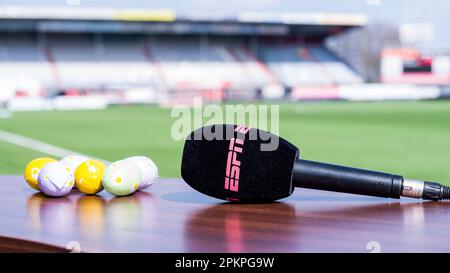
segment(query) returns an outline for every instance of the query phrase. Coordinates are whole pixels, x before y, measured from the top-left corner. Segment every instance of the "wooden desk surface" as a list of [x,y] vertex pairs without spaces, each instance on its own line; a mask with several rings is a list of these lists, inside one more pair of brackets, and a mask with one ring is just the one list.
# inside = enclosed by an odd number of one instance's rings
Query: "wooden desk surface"
[[278,203],[252,205],[228,204],[195,192],[180,179],[161,179],[146,191],[128,197],[114,198],[103,190],[99,196],[85,196],[76,191],[64,198],[49,198],[29,188],[20,176],[0,176],[0,249],[24,251],[48,251],[65,250],[68,244],[80,248],[84,252],[291,252],[368,252],[375,247],[383,252],[450,252],[450,202],[423,202],[411,199],[395,200],[299,189],[290,197]]

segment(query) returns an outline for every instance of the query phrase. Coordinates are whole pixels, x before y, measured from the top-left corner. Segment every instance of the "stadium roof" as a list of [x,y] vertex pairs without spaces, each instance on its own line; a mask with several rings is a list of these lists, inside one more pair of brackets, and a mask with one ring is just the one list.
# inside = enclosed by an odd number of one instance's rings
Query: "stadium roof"
[[[72,6],[63,7],[21,6],[0,6],[0,30],[19,31],[68,32],[114,32],[119,33],[134,32],[157,33],[209,33],[232,34],[252,34],[283,35],[296,32],[323,37],[345,28],[354,27],[365,25],[368,19],[365,15],[359,14],[327,13],[311,13],[289,12],[284,13],[266,12],[240,12],[235,14],[190,12],[180,13],[173,10],[133,9],[99,8]],[[340,29],[331,29],[336,26]]]
[[118,21],[148,21],[171,22],[179,20],[184,21],[230,22],[247,23],[270,23],[294,25],[328,25],[359,26],[364,25],[367,21],[367,16],[360,14],[328,13],[306,13],[292,12],[288,13],[254,12],[241,12],[233,15],[218,13],[200,13],[194,12],[182,13],[178,13],[172,10],[131,9],[97,8],[71,7],[44,7],[4,6],[0,8],[0,19],[45,19],[68,20],[95,20]]

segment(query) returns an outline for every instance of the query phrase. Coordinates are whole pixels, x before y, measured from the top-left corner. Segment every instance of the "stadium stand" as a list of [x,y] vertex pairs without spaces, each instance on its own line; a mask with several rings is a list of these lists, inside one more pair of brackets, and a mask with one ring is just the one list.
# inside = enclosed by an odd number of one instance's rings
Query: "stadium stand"
[[[171,96],[178,97],[180,92],[189,96],[192,91],[217,99],[233,94],[243,97],[254,98],[261,94],[273,97],[281,88],[292,89],[303,87],[325,87],[359,83],[363,80],[348,66],[325,47],[323,40],[336,32],[364,25],[365,17],[348,15],[343,22],[342,16],[293,14],[240,14],[233,16],[190,17],[185,14],[171,13],[171,17],[161,16],[150,10],[147,16],[142,16],[146,11],[139,11],[140,17],[134,18],[132,12],[123,17],[123,12],[114,10],[100,11],[88,10],[84,13],[62,8],[55,14],[43,9],[33,11],[33,18],[29,18],[30,10],[16,7],[9,12],[7,8],[0,10],[0,79],[8,79],[16,85],[16,93],[52,96],[56,94],[97,94],[101,92],[120,94],[124,98],[123,92],[147,89],[151,93],[158,93],[165,97]],[[17,87],[21,83],[34,84],[33,90],[42,90],[30,92],[27,86]],[[114,102],[121,102],[116,97]]]
[[43,84],[48,85],[54,84],[54,79],[50,64],[46,60],[45,52],[39,49],[35,36],[28,34],[16,34],[12,35],[2,35],[2,39],[0,39],[0,74],[3,79],[8,79],[17,84],[33,79],[39,79]]
[[[229,83],[238,88],[256,88],[278,80],[287,86],[310,85],[327,85],[357,83],[362,81],[359,76],[321,45],[261,45],[261,61],[255,56],[259,55],[241,44],[231,44],[218,39],[210,41],[203,46],[200,37],[161,37],[148,41],[145,36],[102,35],[99,41],[95,41],[95,36],[83,34],[54,34],[48,35],[45,47],[39,48],[37,41],[23,35],[12,35],[1,41],[2,62],[0,68],[4,75],[15,76],[20,75],[38,77],[45,80],[45,84],[56,83],[59,88],[81,88],[119,84],[139,85],[166,82],[169,88],[175,88],[181,84],[201,85],[205,84],[218,86]],[[162,75],[158,75],[157,69],[161,69]],[[265,66],[269,68],[269,72],[265,70]]]
[[98,36],[101,41],[95,41],[95,36],[91,37],[87,35],[50,35],[48,39],[48,47],[52,57],[47,60],[57,66],[59,81],[62,87],[81,88],[86,86],[90,87],[114,85],[149,85],[156,81],[156,75],[154,67],[146,60],[145,53],[145,49],[146,45],[143,38],[131,36],[126,38],[106,35]]
[[281,81],[284,85],[292,87],[307,85],[329,85],[350,84],[361,83],[362,79],[344,63],[341,62],[326,49],[321,45],[316,45],[300,44],[298,45],[278,45],[267,46],[263,47],[263,57],[268,66]]
[[209,86],[221,86],[227,84],[231,84],[236,87],[244,89],[247,88],[255,88],[267,82],[267,80],[262,72],[255,63],[238,44],[233,44],[225,39],[210,39],[207,41],[202,41],[201,37],[174,37],[159,37],[155,43],[150,45],[153,54],[156,56],[155,61],[159,63],[163,71],[164,77],[170,88],[175,88],[181,84],[188,84],[198,86],[206,85]]

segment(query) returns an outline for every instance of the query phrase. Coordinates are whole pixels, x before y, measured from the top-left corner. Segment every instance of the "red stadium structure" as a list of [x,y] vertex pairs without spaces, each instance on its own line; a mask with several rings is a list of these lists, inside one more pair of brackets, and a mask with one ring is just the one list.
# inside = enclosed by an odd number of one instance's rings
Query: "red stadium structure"
[[385,83],[404,83],[422,85],[439,85],[443,86],[450,85],[450,59],[449,54],[443,54],[423,55],[418,50],[409,48],[387,48],[381,53],[382,67],[382,76],[381,81]]

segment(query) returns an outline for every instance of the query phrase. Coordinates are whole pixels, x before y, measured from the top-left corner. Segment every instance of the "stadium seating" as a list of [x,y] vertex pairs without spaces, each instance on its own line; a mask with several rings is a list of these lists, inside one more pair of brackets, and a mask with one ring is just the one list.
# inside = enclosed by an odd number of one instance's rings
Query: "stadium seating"
[[248,43],[238,38],[222,37],[212,37],[205,39],[200,36],[163,36],[127,35],[47,34],[44,40],[32,35],[22,34],[13,34],[0,40],[0,76],[6,77],[39,79],[48,89],[92,89],[111,88],[115,86],[152,86],[156,88],[172,90],[187,88],[209,88],[216,89],[225,86],[240,90],[255,90],[271,84],[282,84],[289,87],[308,86],[328,86],[362,82],[361,78],[342,61],[320,44],[270,44],[260,43],[257,52],[250,50]]
[[234,45],[229,46],[222,42],[218,41],[212,41],[204,48],[200,40],[193,38],[183,38],[183,41],[170,39],[158,40],[155,44],[151,45],[152,53],[156,57],[155,61],[161,65],[166,81],[173,88],[182,83],[190,83],[194,85],[212,85],[219,86],[225,83],[231,83],[234,87],[243,88],[255,88],[259,85],[264,83],[264,74],[256,68],[254,64],[238,46]]
[[304,85],[334,85],[356,83],[361,83],[362,79],[345,64],[339,60],[321,45],[305,45],[301,46],[285,45],[269,45],[262,47],[262,56],[267,65],[280,80],[284,84],[292,87]]
[[126,85],[147,85],[156,80],[156,75],[155,70],[151,63],[146,60],[145,53],[145,43],[143,38],[130,37],[126,39],[119,39],[107,36],[103,37],[101,42],[95,42],[94,38],[83,35],[74,35],[69,37],[50,37],[49,42],[53,61],[56,65],[59,73],[59,79],[64,86],[78,87],[121,84]]
[[54,79],[51,67],[46,61],[45,53],[39,48],[36,38],[28,35],[23,34],[21,35],[4,35],[0,40],[0,77],[4,79],[9,79],[16,84],[33,79],[39,79],[43,84],[50,85],[54,84]]

